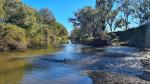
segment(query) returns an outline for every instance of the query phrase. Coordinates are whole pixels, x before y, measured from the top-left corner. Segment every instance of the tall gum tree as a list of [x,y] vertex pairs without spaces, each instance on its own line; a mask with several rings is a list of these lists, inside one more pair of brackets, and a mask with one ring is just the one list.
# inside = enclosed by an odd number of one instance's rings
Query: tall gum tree
[[104,36],[102,35],[106,28],[106,22],[107,16],[112,9],[115,3],[115,0],[96,0],[96,9],[97,9],[99,13],[98,12],[98,16],[100,20],[99,19],[100,23],[99,21],[100,26],[99,24],[99,30],[98,31],[100,32],[97,32],[98,37],[100,34],[100,37]]

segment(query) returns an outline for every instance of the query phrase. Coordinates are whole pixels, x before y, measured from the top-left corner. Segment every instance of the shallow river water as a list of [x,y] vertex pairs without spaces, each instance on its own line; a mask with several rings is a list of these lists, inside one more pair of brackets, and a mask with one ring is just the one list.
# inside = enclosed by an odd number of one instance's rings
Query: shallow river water
[[92,79],[88,76],[87,72],[90,71],[95,71],[114,72],[124,74],[134,77],[137,77],[145,80],[150,81],[150,62],[149,57],[150,59],[150,53],[148,52],[142,52],[139,50],[135,48],[117,46],[119,47],[112,47],[94,48],[77,44],[73,44],[69,43],[64,45],[59,48],[54,48],[39,50],[30,50],[19,52],[14,51],[12,52],[6,52],[0,53],[0,84],[92,84]]

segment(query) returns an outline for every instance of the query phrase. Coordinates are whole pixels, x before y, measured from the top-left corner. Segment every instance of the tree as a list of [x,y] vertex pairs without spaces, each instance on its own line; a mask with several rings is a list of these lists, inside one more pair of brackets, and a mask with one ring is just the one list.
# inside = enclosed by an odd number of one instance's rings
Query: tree
[[144,15],[143,19],[145,20],[144,23],[149,22],[150,20],[150,0],[144,0],[143,3],[145,10],[144,11]]
[[14,0],[5,0],[4,3],[4,8],[3,6],[5,13],[6,11],[6,18],[5,16],[6,20],[10,17],[16,14],[17,10],[19,9],[22,4],[21,2],[19,3]]
[[135,19],[138,19],[140,21],[138,22],[134,21],[138,24],[141,25],[145,24],[146,21],[148,21],[149,15],[148,15],[150,12],[150,3],[149,5],[150,1],[150,0],[136,0],[136,3],[132,6],[134,6],[134,15],[133,15]]
[[[47,45],[52,45],[52,42],[56,42],[61,41],[66,42],[68,33],[65,27],[61,24],[56,21],[55,22],[55,18],[53,15],[51,11],[46,8],[42,9],[39,11],[28,6],[21,2],[23,1],[19,0],[0,0],[0,23],[0,50],[11,49],[21,49],[29,47],[30,48],[45,48],[49,46]],[[5,23],[2,23],[3,22]]]
[[108,26],[109,24],[110,30],[112,33],[113,31],[113,26],[115,21],[118,14],[118,11],[117,10],[113,10],[108,14],[107,19],[107,21],[106,19]]
[[96,9],[97,9],[99,13],[98,12],[98,16],[100,20],[99,25],[100,23],[99,30],[100,38],[102,36],[101,33],[102,32],[106,29],[106,22],[107,16],[111,11],[114,6],[115,2],[115,0],[96,0]]
[[3,21],[5,17],[5,12],[3,8],[4,6],[4,0],[0,0],[0,22],[4,22]]
[[82,35],[81,30],[78,28],[74,28],[72,32],[71,33],[71,40],[74,41],[80,41],[80,39]]
[[27,35],[30,45],[29,43],[29,47],[34,48],[43,48],[41,47],[47,48],[48,46],[49,45],[50,45],[51,38],[50,37],[52,33],[48,25],[42,24],[38,24],[37,23],[33,24],[30,28],[27,29]]
[[5,17],[6,21],[4,22],[14,24],[20,26],[20,27],[25,28],[29,27],[31,24],[36,22],[36,19],[35,14],[33,9],[29,7],[24,4],[19,0],[6,0],[4,3],[4,9],[6,13]]
[[61,37],[62,36],[66,36],[68,33],[65,27],[61,24],[57,22],[52,24],[51,25],[50,27],[52,28],[50,28],[52,32],[53,35]]
[[88,6],[84,7],[84,8],[79,10],[74,13],[75,17],[76,18],[70,18],[69,20],[72,24],[73,22],[74,28],[80,28],[80,29],[83,33],[82,32],[82,36],[84,36],[88,35],[93,34],[94,30],[93,32],[94,26],[94,22],[95,10]]
[[130,24],[129,19],[130,15],[133,13],[134,9],[132,5],[134,2],[134,0],[120,0],[119,4],[120,2],[120,9],[123,14],[125,23],[125,29],[127,30],[129,26],[129,22]]
[[45,24],[50,24],[50,23],[55,21],[55,19],[52,13],[49,9],[45,8],[44,8],[40,10],[39,13],[40,18],[39,19],[40,23]]
[[122,18],[120,18],[116,20],[114,25],[115,27],[114,26],[114,30],[115,32],[117,28],[121,28],[126,25],[124,19]]
[[9,24],[4,23],[0,23],[0,48],[1,52],[2,50],[17,49],[25,49],[27,46],[27,40],[25,32],[25,30],[17,26]]

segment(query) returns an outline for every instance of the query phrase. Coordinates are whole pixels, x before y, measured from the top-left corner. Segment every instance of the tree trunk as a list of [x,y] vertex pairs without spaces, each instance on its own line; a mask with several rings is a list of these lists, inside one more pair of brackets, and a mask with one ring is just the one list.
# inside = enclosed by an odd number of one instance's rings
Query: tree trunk
[[108,23],[110,28],[110,31],[113,32],[112,26],[112,22],[111,24],[109,23]]
[[125,30],[129,29],[128,28],[128,17],[126,13],[125,14]]
[[113,31],[114,33],[116,31],[117,27],[115,27]]

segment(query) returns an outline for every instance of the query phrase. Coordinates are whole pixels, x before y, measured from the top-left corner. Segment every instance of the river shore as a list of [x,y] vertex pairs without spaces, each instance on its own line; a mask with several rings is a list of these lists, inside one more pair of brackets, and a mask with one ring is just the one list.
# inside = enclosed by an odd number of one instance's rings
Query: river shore
[[133,77],[122,74],[115,73],[105,72],[90,72],[89,74],[92,80],[93,80],[93,84],[150,84],[150,82],[148,81],[143,80],[136,77]]

